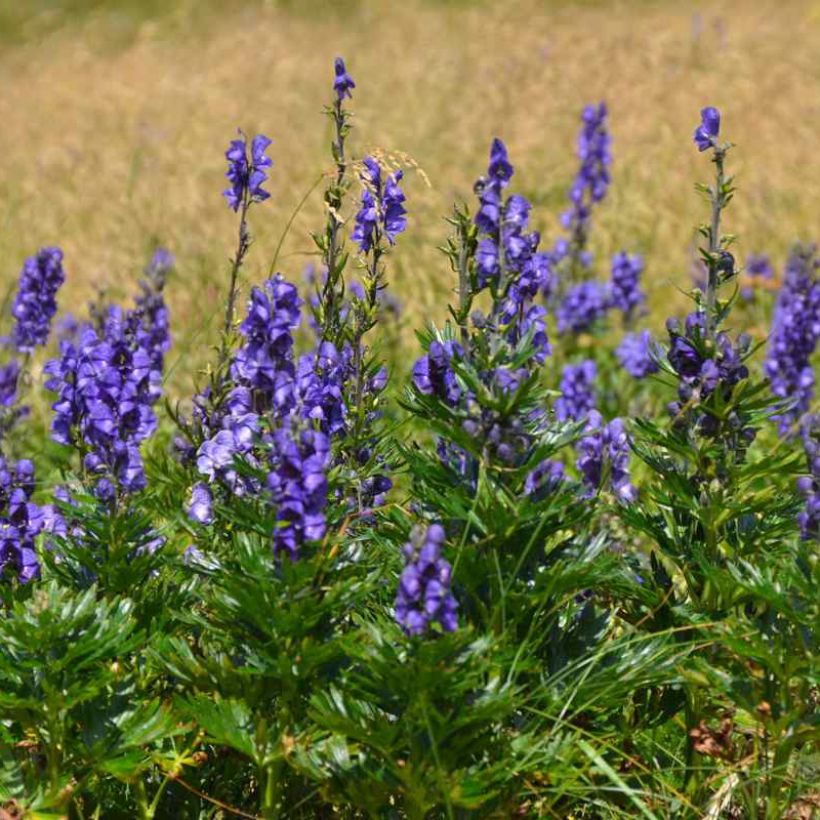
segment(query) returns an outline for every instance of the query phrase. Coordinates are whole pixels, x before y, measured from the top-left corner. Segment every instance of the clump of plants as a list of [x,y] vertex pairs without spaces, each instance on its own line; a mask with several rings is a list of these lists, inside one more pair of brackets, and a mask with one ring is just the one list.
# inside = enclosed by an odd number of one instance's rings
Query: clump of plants
[[[162,397],[172,324],[164,294],[179,279],[172,254],[158,247],[129,307],[97,301],[80,320],[57,312],[64,254],[44,247],[22,267],[0,374],[0,815],[11,817],[269,818],[810,817],[819,804],[817,645],[820,517],[820,416],[814,413],[813,355],[820,335],[820,265],[814,246],[796,245],[771,303],[772,263],[756,254],[742,268],[723,222],[735,191],[717,109],[704,108],[693,141],[713,166],[699,253],[704,280],[691,290],[692,312],[668,319],[662,339],[653,334],[642,287],[643,259],[628,245],[613,255],[604,277],[591,251],[593,217],[611,185],[612,141],[604,104],[583,110],[578,167],[557,237],[543,241],[530,202],[515,190],[514,166],[505,144],[496,137],[472,198],[454,205],[442,247],[442,276],[452,276],[453,294],[445,323],[420,328],[412,367],[389,367],[379,332],[390,309],[390,250],[413,225],[405,172],[382,154],[357,156],[349,104],[356,83],[337,58],[330,106],[332,170],[325,175],[326,222],[312,234],[316,262],[306,287],[274,266],[265,282],[243,282],[257,214],[268,198],[271,139],[239,133],[227,149],[227,203],[237,216],[236,250],[227,274],[223,331],[194,397]],[[40,431],[25,404],[42,390],[51,404],[49,432]],[[768,340],[742,332],[750,305],[772,319]]]

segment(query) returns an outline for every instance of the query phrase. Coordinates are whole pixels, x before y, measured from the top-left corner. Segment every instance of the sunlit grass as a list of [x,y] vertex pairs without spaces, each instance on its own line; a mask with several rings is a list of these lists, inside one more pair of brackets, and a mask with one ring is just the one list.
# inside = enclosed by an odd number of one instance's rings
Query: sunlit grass
[[[61,305],[80,312],[99,286],[116,298],[127,298],[153,243],[163,243],[175,253],[180,268],[168,291],[178,353],[203,362],[226,284],[227,259],[234,244],[235,220],[221,199],[224,148],[238,126],[273,137],[272,200],[253,215],[254,247],[244,277],[262,278],[294,207],[328,163],[327,140],[318,124],[329,96],[332,58],[343,53],[358,84],[353,151],[404,151],[416,160],[432,184],[411,172],[407,183],[411,223],[391,262],[392,286],[406,304],[408,330],[429,319],[443,320],[451,276],[435,249],[447,233],[442,218],[455,198],[469,198],[493,134],[505,138],[517,170],[519,190],[535,202],[534,221],[551,242],[575,164],[574,145],[580,108],[586,101],[607,100],[614,137],[614,188],[596,216],[594,247],[604,270],[610,253],[622,248],[647,255],[647,283],[654,326],[682,301],[674,288],[688,288],[693,232],[701,211],[691,188],[704,171],[689,137],[702,104],[716,104],[724,113],[725,135],[737,143],[738,193],[727,228],[741,237],[739,252],[770,251],[781,261],[789,242],[816,233],[820,178],[815,139],[820,129],[820,8],[817,4],[729,2],[695,5],[667,3],[443,3],[234,3],[116,4],[75,0],[49,12],[49,3],[27,4],[47,16],[7,11],[0,21],[17,36],[1,57],[0,214],[3,287],[13,283],[23,258],[42,244],[62,244],[69,278]],[[298,280],[312,247],[306,233],[322,221],[319,188],[296,217],[278,264],[287,276]],[[178,368],[176,390],[187,391],[194,367]]]

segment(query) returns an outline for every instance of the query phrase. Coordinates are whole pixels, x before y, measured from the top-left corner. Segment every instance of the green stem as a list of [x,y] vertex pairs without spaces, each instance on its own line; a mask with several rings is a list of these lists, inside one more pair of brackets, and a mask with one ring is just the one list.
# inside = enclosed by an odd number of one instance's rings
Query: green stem
[[711,199],[712,208],[709,232],[709,250],[710,256],[706,296],[706,332],[708,341],[713,341],[715,336],[716,320],[716,298],[718,283],[718,254],[721,249],[720,234],[720,222],[721,212],[724,204],[723,189],[725,183],[724,174],[724,161],[725,153],[723,149],[715,148],[714,161],[716,168],[716,174],[715,187],[712,192]]

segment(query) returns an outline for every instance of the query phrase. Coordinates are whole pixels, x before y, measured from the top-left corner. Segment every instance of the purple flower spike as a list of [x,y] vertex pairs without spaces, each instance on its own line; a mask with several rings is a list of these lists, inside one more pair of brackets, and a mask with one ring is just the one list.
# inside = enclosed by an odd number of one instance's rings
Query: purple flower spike
[[597,376],[597,368],[594,360],[586,360],[578,365],[568,365],[564,368],[560,386],[562,395],[555,401],[555,413],[559,421],[577,421],[583,419],[595,406],[596,401],[595,390],[595,380]]
[[351,90],[355,87],[355,83],[352,78],[347,72],[344,60],[340,57],[336,57],[334,65],[335,76],[334,83],[334,91],[336,92],[338,101],[342,102],[345,97],[352,98]]
[[212,508],[213,500],[211,492],[206,485],[202,483],[198,483],[193,487],[191,498],[188,509],[189,518],[193,521],[200,524],[207,525],[213,523],[213,513]]
[[638,333],[627,334],[616,350],[617,358],[625,370],[636,379],[642,379],[649,375],[658,372],[658,363],[653,358],[653,344],[649,330],[644,330]]
[[400,578],[396,601],[396,620],[408,636],[422,636],[428,631],[432,623],[438,622],[444,632],[451,632],[457,629],[457,602],[450,591],[451,566],[441,555],[441,549],[445,541],[445,532],[439,524],[432,524],[425,532],[417,528],[412,534],[411,541],[404,546],[406,564]]
[[720,113],[717,108],[711,107],[707,107],[701,110],[701,124],[695,129],[693,139],[700,153],[715,145],[720,129]]
[[272,166],[272,160],[264,154],[271,142],[265,135],[257,135],[252,141],[250,158],[248,154],[246,139],[243,134],[240,139],[233,140],[225,154],[229,167],[226,175],[232,186],[223,192],[231,208],[237,212],[247,196],[249,202],[262,202],[271,195],[261,187],[268,178],[264,170]]
[[32,352],[36,347],[45,345],[48,339],[51,321],[57,310],[56,297],[57,292],[66,279],[62,266],[63,254],[59,248],[48,247],[42,249],[34,256],[26,260],[20,275],[19,286],[12,308],[12,314],[16,322],[13,333],[13,342],[19,352]]

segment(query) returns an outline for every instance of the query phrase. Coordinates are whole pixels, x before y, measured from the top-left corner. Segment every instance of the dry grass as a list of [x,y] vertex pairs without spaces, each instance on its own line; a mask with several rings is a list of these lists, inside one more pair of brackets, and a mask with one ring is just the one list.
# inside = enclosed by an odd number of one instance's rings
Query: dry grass
[[[574,143],[579,110],[586,101],[608,100],[615,143],[614,189],[598,213],[596,248],[603,256],[621,247],[646,253],[651,300],[666,310],[675,298],[673,284],[686,287],[693,224],[704,214],[691,186],[709,172],[689,140],[701,105],[716,104],[724,111],[726,134],[740,146],[733,159],[741,190],[727,225],[742,237],[741,253],[762,248],[781,257],[793,238],[818,234],[820,99],[820,6],[804,2],[626,3],[502,2],[469,4],[383,1],[353,5],[344,13],[312,3],[311,13],[249,5],[242,13],[192,24],[188,3],[164,21],[143,24],[126,38],[106,20],[89,20],[41,40],[9,48],[0,59],[0,203],[3,285],[13,282],[23,258],[41,244],[62,243],[70,277],[62,304],[79,310],[99,285],[118,297],[129,294],[152,241],[172,248],[180,265],[170,296],[180,346],[202,349],[208,336],[195,334],[219,310],[236,223],[221,199],[224,148],[238,126],[274,137],[273,199],[254,214],[255,249],[245,273],[248,280],[262,277],[285,223],[297,202],[327,164],[328,130],[319,111],[328,99],[332,58],[344,54],[356,80],[354,153],[377,148],[405,151],[417,160],[433,183],[429,190],[417,174],[408,180],[411,229],[394,256],[393,287],[409,305],[409,325],[444,315],[443,299],[452,281],[435,247],[447,233],[441,220],[455,197],[469,196],[494,134],[508,141],[521,191],[533,199],[537,224],[551,240],[575,164]],[[318,192],[296,220],[279,267],[297,278],[312,246],[305,233],[322,219]]]

